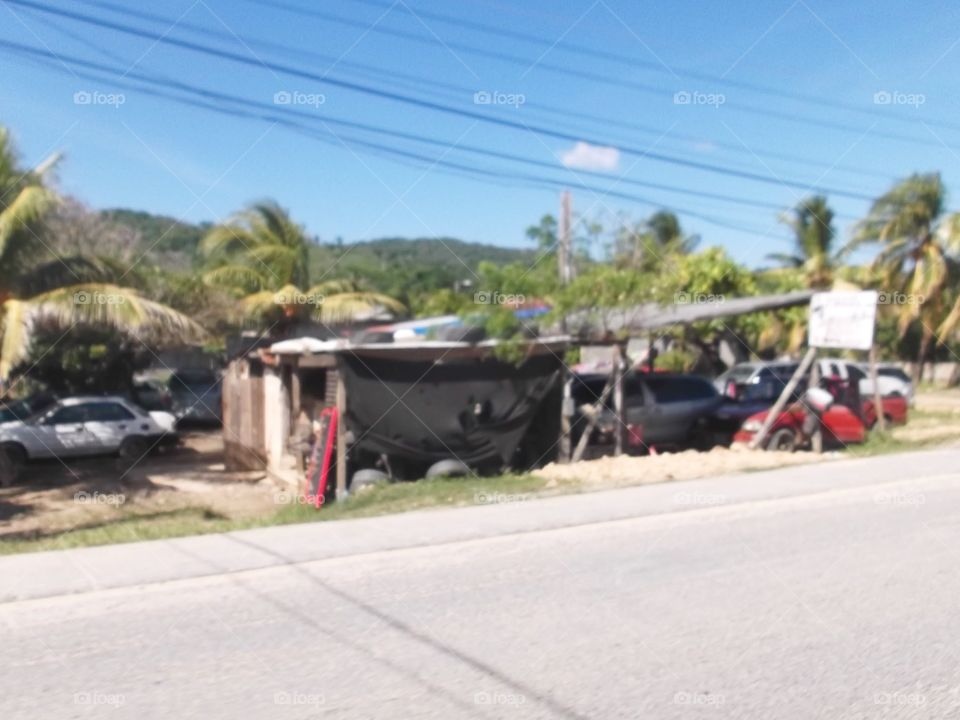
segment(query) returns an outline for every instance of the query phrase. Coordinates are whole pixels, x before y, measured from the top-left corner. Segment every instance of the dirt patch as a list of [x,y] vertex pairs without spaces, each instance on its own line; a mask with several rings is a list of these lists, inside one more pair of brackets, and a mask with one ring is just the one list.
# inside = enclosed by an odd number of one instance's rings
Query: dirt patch
[[830,452],[819,455],[807,452],[792,453],[751,450],[745,447],[737,446],[732,448],[718,447],[706,452],[691,450],[682,452],[643,456],[604,457],[567,465],[551,464],[536,472],[554,481],[576,481],[588,488],[638,485],[678,480],[686,480],[758,469],[769,469],[834,459],[842,457],[842,453]]
[[186,434],[182,446],[174,451],[152,456],[130,471],[115,458],[91,458],[62,463],[54,461],[29,465],[24,469],[23,476],[14,486],[0,489],[0,539],[38,538],[80,528],[91,528],[134,517],[156,517],[187,509],[197,510],[213,518],[242,519],[259,517],[276,511],[278,487],[262,472],[247,473],[227,472],[222,463],[222,440],[219,433]]

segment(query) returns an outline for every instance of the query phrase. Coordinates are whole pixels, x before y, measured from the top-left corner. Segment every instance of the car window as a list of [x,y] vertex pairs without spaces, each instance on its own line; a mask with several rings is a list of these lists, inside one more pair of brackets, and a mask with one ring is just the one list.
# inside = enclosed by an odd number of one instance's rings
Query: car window
[[866,378],[865,373],[859,368],[853,365],[848,365],[849,378],[851,382],[856,382],[858,383],[862,380]]
[[118,403],[110,402],[98,402],[87,404],[87,420],[94,422],[114,422],[134,419],[135,415]]
[[878,368],[877,373],[882,376],[895,378],[905,382],[910,382],[910,378],[902,369],[896,368]]
[[50,425],[84,423],[87,415],[85,405],[71,405],[60,408],[47,417],[43,424]]
[[649,377],[645,381],[658,403],[667,403],[694,400],[708,399],[717,395],[716,389],[709,383],[698,378],[688,377]]

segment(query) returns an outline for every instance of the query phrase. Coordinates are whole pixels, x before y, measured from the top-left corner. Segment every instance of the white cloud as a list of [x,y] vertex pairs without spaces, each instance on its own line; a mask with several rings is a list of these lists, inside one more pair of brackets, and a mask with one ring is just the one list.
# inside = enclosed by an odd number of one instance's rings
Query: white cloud
[[578,140],[573,148],[560,154],[561,161],[565,167],[588,170],[615,171],[619,167],[620,151],[614,147],[595,146]]

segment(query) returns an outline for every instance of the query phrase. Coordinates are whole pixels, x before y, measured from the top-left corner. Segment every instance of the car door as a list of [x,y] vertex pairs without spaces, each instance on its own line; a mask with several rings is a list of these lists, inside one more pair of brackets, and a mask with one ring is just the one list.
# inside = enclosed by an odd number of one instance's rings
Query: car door
[[119,403],[111,401],[90,402],[87,407],[87,416],[86,427],[93,437],[94,451],[108,453],[116,451],[126,436],[138,433],[139,424],[135,415],[129,410]]
[[85,426],[86,407],[83,403],[58,407],[50,412],[39,421],[24,428],[24,442],[31,457],[68,457],[89,454],[93,446],[93,438]]
[[648,445],[677,442],[677,436],[682,434],[680,429],[682,410],[677,402],[676,393],[671,378],[651,376],[643,379],[642,383],[645,387],[645,405],[644,442]]

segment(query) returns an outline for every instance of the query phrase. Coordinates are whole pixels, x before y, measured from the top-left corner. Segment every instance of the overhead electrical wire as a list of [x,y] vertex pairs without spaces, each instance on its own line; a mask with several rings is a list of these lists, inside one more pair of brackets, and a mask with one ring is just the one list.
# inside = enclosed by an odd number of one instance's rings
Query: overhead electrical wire
[[[573,142],[583,141],[600,146],[615,145],[606,139],[586,138],[540,126],[488,115],[472,110],[466,110],[400,93],[380,89],[280,63],[254,58],[167,35],[156,36],[149,31],[80,13],[63,10],[30,0],[4,0],[8,3],[133,36],[145,38],[159,44],[168,45],[227,60],[250,67],[260,68],[333,86],[402,104],[470,119],[484,123]],[[855,199],[869,201],[872,197],[864,193],[819,185],[813,185],[796,179],[773,177],[752,172],[731,169],[709,163],[689,160],[642,148],[620,145],[617,149],[626,154],[642,157],[654,161],[720,175],[771,185],[797,188],[807,192],[820,192]]]

